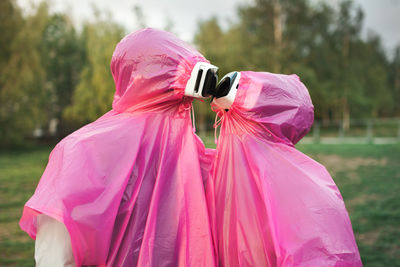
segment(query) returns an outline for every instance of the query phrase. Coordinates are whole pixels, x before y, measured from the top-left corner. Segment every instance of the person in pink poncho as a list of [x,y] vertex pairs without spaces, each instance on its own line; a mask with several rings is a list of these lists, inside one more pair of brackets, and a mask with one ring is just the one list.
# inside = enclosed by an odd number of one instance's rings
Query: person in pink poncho
[[316,267],[345,266],[362,266],[349,217],[339,190],[325,168],[320,164],[298,151],[294,146],[309,130],[313,122],[313,106],[307,90],[297,75],[288,75],[246,71],[230,73],[220,82],[214,102],[214,108],[219,116],[220,134],[217,145],[217,153],[207,187],[207,196],[210,213],[213,218],[214,235],[217,241],[219,266],[293,266]]
[[34,194],[25,205],[19,226],[36,241],[36,258],[38,266],[79,266],[86,265],[109,266],[216,266],[216,261],[203,184],[213,151],[206,151],[203,144],[193,131],[190,113],[192,98],[184,95],[185,89],[193,68],[199,62],[208,62],[200,53],[170,33],[152,29],[145,29],[128,35],[117,45],[111,60],[111,70],[115,82],[116,90],[111,111],[63,139],[51,152],[48,164]]

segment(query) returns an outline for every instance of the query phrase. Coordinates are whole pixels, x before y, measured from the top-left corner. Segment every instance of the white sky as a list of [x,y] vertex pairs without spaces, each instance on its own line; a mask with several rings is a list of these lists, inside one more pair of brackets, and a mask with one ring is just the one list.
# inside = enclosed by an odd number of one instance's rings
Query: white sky
[[[213,15],[218,17],[223,26],[229,25],[229,21],[233,21],[237,18],[236,13],[236,8],[238,4],[244,4],[252,2],[252,0],[199,0],[195,1],[185,0],[147,0],[143,1],[137,0],[49,0],[51,11],[57,11],[68,12],[79,26],[83,21],[93,19],[92,5],[94,4],[101,10],[106,10],[110,12],[115,20],[124,25],[129,32],[138,28],[135,24],[135,18],[133,10],[133,5],[139,5],[142,9],[148,26],[156,28],[164,28],[168,20],[173,21],[173,30],[179,37],[188,42],[192,41],[199,20],[208,18]],[[371,30],[377,33],[381,36],[385,47],[388,51],[388,54],[392,54],[393,49],[396,45],[400,45],[400,0],[354,0],[357,4],[361,5],[365,13],[364,34]],[[18,0],[19,5],[29,8],[29,2],[37,3],[43,0]]]

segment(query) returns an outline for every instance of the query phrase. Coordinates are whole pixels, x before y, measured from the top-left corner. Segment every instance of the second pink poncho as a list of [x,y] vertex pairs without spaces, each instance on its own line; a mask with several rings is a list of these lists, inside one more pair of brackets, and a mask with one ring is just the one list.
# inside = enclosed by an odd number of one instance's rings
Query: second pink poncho
[[229,111],[216,108],[221,124],[221,131],[217,146],[217,153],[207,191],[210,213],[214,221],[214,232],[217,243],[219,262],[221,266],[231,267],[238,266],[302,266],[306,267],[353,266],[362,266],[350,220],[340,193],[332,178],[323,166],[297,150],[294,146],[309,130],[313,122],[313,106],[307,90],[296,75],[288,75],[242,71],[235,100]]

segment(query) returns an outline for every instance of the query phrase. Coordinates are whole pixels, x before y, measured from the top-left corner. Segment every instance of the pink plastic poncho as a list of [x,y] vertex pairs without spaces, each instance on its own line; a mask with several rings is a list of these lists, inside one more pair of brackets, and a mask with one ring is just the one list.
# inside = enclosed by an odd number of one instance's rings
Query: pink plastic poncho
[[210,211],[214,218],[215,235],[218,242],[219,263],[223,266],[325,266],[362,266],[349,217],[339,191],[329,174],[323,166],[295,149],[294,145],[308,132],[313,122],[313,107],[307,90],[296,75],[284,75],[268,73],[242,72],[236,98],[230,110],[226,112],[215,107],[220,118],[221,130],[217,146],[217,155],[213,166],[212,181],[206,186]]
[[62,140],[51,153],[47,167],[34,194],[26,204],[20,222],[20,227],[34,239],[36,234],[36,216],[43,213],[65,224],[71,237],[72,247],[77,266],[85,265],[130,266],[214,266],[216,262],[204,191],[204,174],[208,172],[207,167],[212,164],[203,144],[193,131],[190,114],[192,98],[184,97],[184,89],[196,62],[206,60],[202,55],[170,33],[151,29],[146,29],[128,35],[117,45],[111,61],[111,69],[116,87],[112,110],[94,122],[83,127]]

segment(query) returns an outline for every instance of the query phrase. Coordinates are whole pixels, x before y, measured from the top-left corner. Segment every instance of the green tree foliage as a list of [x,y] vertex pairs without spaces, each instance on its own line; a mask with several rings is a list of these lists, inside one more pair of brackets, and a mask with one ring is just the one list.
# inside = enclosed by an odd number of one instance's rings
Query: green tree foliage
[[45,82],[45,71],[42,65],[41,58],[40,49],[43,33],[48,15],[48,9],[46,4],[42,4],[32,9],[31,14],[23,18],[20,10],[16,5],[15,1],[11,0],[3,0],[0,5],[2,36],[1,40],[0,77],[0,145],[10,145],[20,143],[25,135],[32,132],[34,128],[40,126],[46,121],[44,96],[43,90]]
[[0,31],[2,35],[0,39],[0,67],[2,71],[5,65],[7,64],[11,54],[12,48],[11,44],[16,37],[22,26],[23,22],[22,15],[14,0],[0,1]]
[[[363,11],[350,0],[339,1],[333,6],[327,1],[255,0],[238,8],[238,19],[230,23],[226,30],[221,27],[217,17],[212,17],[199,23],[194,41],[206,58],[219,67],[219,77],[233,70],[267,71],[285,73],[297,73],[309,89],[316,111],[316,119],[326,120],[344,120],[344,127],[348,126],[350,118],[400,116],[400,46],[389,60],[382,47],[382,43],[378,35],[372,33],[366,38],[362,38]],[[34,129],[39,127],[47,131],[50,120],[58,120],[62,136],[84,124],[96,119],[110,109],[115,88],[109,68],[111,57],[116,44],[124,34],[124,28],[106,15],[95,9],[96,20],[83,24],[82,29],[77,30],[66,14],[49,14],[46,2],[33,7],[26,13],[22,13],[15,0],[1,0],[0,8],[0,146],[11,145],[22,142],[24,137],[31,136]],[[203,130],[213,122],[215,114],[210,111],[207,99],[205,104],[195,101],[196,119],[199,130]],[[137,26],[146,25],[146,16],[137,4],[132,10]],[[173,22],[167,19],[166,28],[172,30]]]
[[[73,92],[79,81],[80,72],[85,61],[85,49],[83,41],[76,31],[69,17],[64,14],[54,14],[49,17],[43,35],[42,45],[41,49],[43,66],[46,73],[46,84],[45,88],[47,103],[47,117],[50,119],[56,119],[61,127],[65,128],[65,124],[62,120],[62,112],[71,102]],[[62,133],[65,129],[61,129]]]
[[[239,21],[232,23],[226,31],[222,31],[217,19],[213,17],[200,23],[195,38],[196,43],[204,54],[215,64],[222,67],[223,73],[235,70],[244,70],[278,72],[287,74],[297,73],[309,89],[316,111],[316,119],[329,120],[343,120],[344,128],[349,126],[350,117],[365,118],[369,117],[390,116],[394,114],[395,105],[400,105],[394,101],[395,74],[392,74],[392,85],[389,81],[390,65],[378,36],[372,34],[366,39],[361,36],[363,21],[363,11],[350,0],[341,1],[335,8],[326,2],[313,2],[305,0],[294,1],[284,0],[256,0],[250,4],[238,8]],[[393,64],[392,69],[396,69],[397,64]]]
[[124,29],[119,25],[112,21],[109,17],[103,18],[98,13],[96,21],[85,24],[82,35],[83,41],[85,48],[85,62],[80,76],[80,80],[73,94],[72,100],[72,104],[65,109],[64,114],[64,118],[75,125],[82,124],[95,120],[101,115],[110,110],[113,97],[115,90],[115,86],[111,74],[109,64],[110,66],[111,57],[116,45],[122,37],[124,33]]

